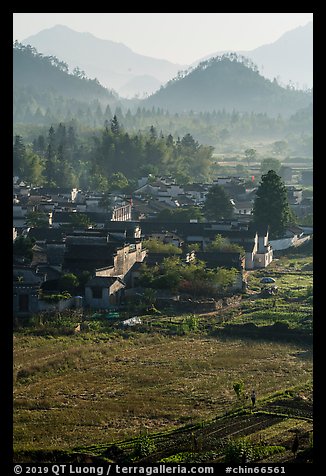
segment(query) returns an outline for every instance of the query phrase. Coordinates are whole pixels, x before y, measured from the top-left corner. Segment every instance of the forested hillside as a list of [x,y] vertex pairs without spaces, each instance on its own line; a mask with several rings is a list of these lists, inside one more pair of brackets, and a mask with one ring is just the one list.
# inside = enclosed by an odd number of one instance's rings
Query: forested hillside
[[101,86],[97,79],[87,79],[85,72],[75,67],[73,74],[68,74],[68,65],[54,56],[44,56],[30,46],[24,46],[16,42],[13,49],[13,110],[14,122],[41,124],[49,124],[53,121],[60,120],[68,120],[75,116],[84,117],[91,111],[96,112],[100,106],[105,110],[106,106],[114,107],[120,102],[117,94]]
[[13,166],[14,174],[27,181],[37,185],[47,184],[51,186],[66,187],[76,186],[103,191],[109,191],[109,186],[128,191],[129,186],[135,187],[137,183],[136,179],[151,173],[157,175],[171,174],[181,183],[192,181],[194,176],[197,180],[207,180],[209,175],[209,168],[212,162],[213,147],[201,145],[189,134],[176,139],[171,135],[158,134],[155,128],[151,127],[147,132],[134,134],[127,134],[115,116],[103,129],[80,138],[72,125],[66,125],[61,123],[55,128],[51,126],[46,134],[41,134],[34,140],[32,145],[25,144],[24,139],[20,135],[15,136],[13,152]]
[[[121,172],[129,181],[146,173],[163,174],[173,174],[182,182],[209,178],[213,147],[218,152],[241,152],[258,141],[269,142],[284,141],[287,152],[312,156],[312,105],[311,94],[284,89],[260,77],[258,73],[233,57],[207,62],[183,78],[170,82],[166,89],[160,91],[164,96],[171,87],[176,99],[170,108],[150,106],[149,101],[136,101],[120,100],[117,94],[102,87],[96,79],[90,80],[78,67],[69,75],[67,64],[55,57],[41,55],[34,48],[15,43],[13,51],[14,63],[14,89],[13,102],[14,136],[20,136],[25,145],[27,154],[23,160],[14,162],[14,173],[35,183],[48,183],[87,186],[104,189],[113,173]],[[297,108],[289,118],[281,114],[269,115],[265,112],[222,108],[205,111],[187,110],[183,112],[173,112],[176,104],[185,100],[185,94],[195,85],[194,76],[200,82],[202,77],[210,78],[213,82],[201,88],[200,94],[209,101],[208,89],[222,84],[230,92],[238,83],[238,93],[234,97],[250,98],[249,91],[281,91],[284,97],[296,99]],[[55,145],[47,138],[50,127],[71,138],[61,143],[57,137]],[[223,71],[223,82],[218,74],[214,83],[211,73],[206,77],[211,68]],[[119,127],[118,133],[112,133],[112,123],[114,115]],[[191,101],[200,101],[200,96],[191,96]],[[229,86],[225,83],[227,70],[229,77]],[[191,136],[192,145],[184,146]],[[217,99],[213,93],[211,104]]]
[[148,98],[145,102],[146,107],[154,106],[167,109],[171,112],[196,111],[209,111],[220,110],[245,112],[266,113],[273,116],[280,114],[288,116],[294,113],[299,109],[308,106],[312,99],[310,93],[296,90],[290,87],[284,88],[279,85],[276,80],[270,81],[259,74],[258,69],[250,60],[232,53],[227,54],[201,62],[197,67],[181,72],[158,91]]

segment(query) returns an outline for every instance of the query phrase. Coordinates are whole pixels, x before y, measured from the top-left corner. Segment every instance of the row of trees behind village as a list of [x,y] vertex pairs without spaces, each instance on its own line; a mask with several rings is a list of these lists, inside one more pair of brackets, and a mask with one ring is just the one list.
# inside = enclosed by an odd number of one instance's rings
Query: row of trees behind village
[[208,179],[210,166],[212,162],[213,147],[201,145],[188,133],[181,137],[174,138],[171,134],[166,136],[156,130],[152,125],[146,133],[141,132],[130,134],[121,126],[116,116],[111,121],[107,121],[104,128],[99,132],[79,137],[72,125],[67,126],[61,123],[56,127],[51,126],[47,134],[41,134],[33,140],[32,145],[26,145],[22,137],[15,135],[13,150],[13,173],[22,179],[34,185],[44,185],[62,187],[78,187],[102,191],[107,191],[110,183],[119,189],[135,189],[136,179],[148,174],[159,175],[171,175],[180,183],[192,182],[194,177],[198,181]]

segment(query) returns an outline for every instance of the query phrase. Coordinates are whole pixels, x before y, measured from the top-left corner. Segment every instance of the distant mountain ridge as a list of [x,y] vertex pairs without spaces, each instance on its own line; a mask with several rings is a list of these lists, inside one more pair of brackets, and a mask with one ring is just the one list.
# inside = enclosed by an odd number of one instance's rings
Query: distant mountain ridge
[[114,109],[120,102],[119,97],[116,93],[105,88],[96,80],[68,73],[66,64],[55,57],[47,57],[39,54],[35,48],[19,44],[13,47],[13,100],[14,122],[38,122],[43,123],[47,115],[50,122],[55,117],[68,118],[74,115],[79,116],[83,113],[87,114],[87,108],[97,109],[100,107],[104,110],[109,107]]
[[[180,69],[184,69],[184,65],[175,64],[166,60],[148,57],[134,52],[124,44],[98,38],[89,33],[80,33],[60,24],[29,37],[21,42],[25,45],[29,44],[35,47],[40,52],[46,55],[54,55],[66,62],[72,70],[77,66],[83,69],[89,77],[97,78],[105,87],[114,89],[119,92],[126,85],[129,93],[141,93],[141,77],[145,76],[144,90],[150,94],[154,91],[149,89],[149,81],[148,77],[152,77],[152,82],[155,88],[158,82],[163,83],[172,78]],[[136,78],[138,78],[137,88],[131,90],[132,82]]]
[[[77,66],[85,70],[88,76],[97,78],[105,87],[116,90],[121,95],[125,97],[139,96],[143,97],[145,92],[149,95],[153,93],[163,84],[175,76],[178,72],[188,67],[187,65],[175,64],[166,60],[148,57],[134,52],[124,44],[98,38],[91,34],[78,32],[62,25],[58,25],[44,30],[23,40],[22,44],[29,44],[45,55],[54,55],[66,62],[71,70]],[[279,83],[285,85],[291,83],[298,89],[311,88],[313,83],[313,21],[285,33],[275,42],[263,45],[250,51],[236,51],[240,54],[254,61],[257,65],[262,76],[272,80],[277,77]],[[193,63],[192,67],[203,61],[231,51],[217,51],[216,53],[208,55]]]
[[[251,59],[257,65],[262,76],[272,80],[277,77],[279,82],[285,85],[291,83],[295,85],[297,89],[301,89],[312,88],[313,84],[313,22],[308,22],[306,25],[298,27],[283,34],[279,39],[272,43],[263,45],[252,50],[246,51],[243,50],[235,52]],[[197,66],[200,62],[226,53],[231,51],[217,51],[216,53],[210,54],[193,63],[193,66]]]
[[231,111],[265,113],[274,116],[280,114],[288,116],[309,105],[312,100],[312,94],[281,87],[276,81],[271,81],[261,76],[256,66],[248,59],[235,54],[227,54],[222,56],[205,61],[168,82],[165,86],[144,101],[145,107],[159,107],[174,112],[199,112],[224,110]]

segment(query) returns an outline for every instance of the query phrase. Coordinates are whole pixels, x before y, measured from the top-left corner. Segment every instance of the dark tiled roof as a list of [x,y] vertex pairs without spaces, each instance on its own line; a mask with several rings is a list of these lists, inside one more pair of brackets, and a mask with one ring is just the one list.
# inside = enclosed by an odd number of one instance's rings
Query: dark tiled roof
[[52,195],[67,194],[71,194],[72,190],[71,188],[66,188],[48,187],[42,187],[33,189],[32,190],[33,195]]
[[117,247],[115,244],[109,244],[73,244],[68,245],[67,249],[65,253],[65,260],[77,259],[82,261],[101,260],[113,264],[113,256],[116,251]]
[[28,197],[27,204],[31,206],[32,205],[39,205],[44,199],[45,201],[45,197],[41,195],[31,195]]
[[185,206],[186,205],[192,206],[194,205],[194,201],[186,195],[184,194],[178,194],[176,198],[177,202],[181,205]]
[[253,208],[254,204],[254,203],[250,201],[238,200],[234,200],[236,209],[237,208],[244,208],[249,209]]
[[256,225],[252,223],[250,225],[250,229],[254,232],[258,234],[260,236],[266,236],[266,235],[269,230],[269,226],[267,225]]
[[35,238],[36,242],[41,241],[47,241],[45,242],[52,241],[63,241],[68,231],[68,230],[65,231],[59,228],[30,228],[28,235],[31,238]]
[[141,228],[144,235],[148,235],[154,233],[164,233],[166,232],[175,233],[185,239],[191,235],[203,236],[209,238],[213,238],[218,234],[228,238],[232,241],[238,241],[236,242],[247,241],[255,237],[255,231],[239,230],[236,229],[232,230],[223,230],[213,229],[214,223],[181,223],[153,222],[145,221],[141,223]]
[[185,192],[203,192],[207,191],[208,187],[208,186],[203,184],[197,183],[194,183],[192,184],[183,185],[185,186],[183,188]]
[[54,265],[62,265],[64,258],[65,249],[64,246],[56,246],[48,245],[47,248],[47,253],[48,263]]
[[303,232],[302,228],[301,228],[297,226],[293,225],[294,226],[289,226],[288,225],[287,230],[293,233],[294,234],[302,234]]
[[43,274],[41,275],[46,275],[46,279],[48,280],[52,280],[59,279],[61,275],[61,272],[48,265],[38,265],[37,267],[38,273]]
[[38,276],[32,269],[26,269],[28,268],[14,266],[13,271],[13,278],[15,283],[20,283],[19,279],[17,278],[21,277],[22,279],[21,284],[40,284],[42,281],[42,277]]
[[243,245],[243,247],[246,253],[247,252],[252,253],[253,251],[254,245],[254,241],[250,242],[249,242],[241,244],[242,247]]
[[108,277],[96,276],[92,278],[86,283],[86,286],[94,286],[105,287],[109,287],[114,283],[117,281],[121,283],[119,284],[123,284],[123,281],[121,280],[117,277]]
[[205,262],[207,267],[210,268],[222,267],[231,268],[233,267],[237,269],[242,269],[241,262],[241,254],[237,252],[195,252],[196,258]]
[[[166,258],[171,256],[170,254],[164,253],[154,253],[150,252],[152,253],[148,253],[144,259],[144,263],[149,266],[153,266],[157,264],[160,265],[163,261]],[[175,256],[179,256],[181,255],[177,255]]]

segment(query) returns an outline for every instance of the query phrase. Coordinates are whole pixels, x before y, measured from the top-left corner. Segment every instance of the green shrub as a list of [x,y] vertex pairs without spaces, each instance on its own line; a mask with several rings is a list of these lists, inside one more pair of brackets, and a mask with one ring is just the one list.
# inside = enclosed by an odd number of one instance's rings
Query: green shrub
[[235,440],[229,440],[226,446],[224,456],[225,454],[225,464],[236,464],[253,461],[254,455],[253,445],[245,439],[239,439]]
[[42,295],[41,299],[47,302],[57,302],[61,300],[65,300],[70,298],[72,297],[71,294],[66,291],[62,292],[64,293],[56,294],[46,295]]
[[233,388],[239,400],[243,398],[244,394],[244,382],[242,381],[238,381],[233,384]]
[[135,445],[134,452],[134,457],[139,458],[145,457],[156,451],[156,446],[155,444],[150,437],[149,437],[145,435],[139,438]]

